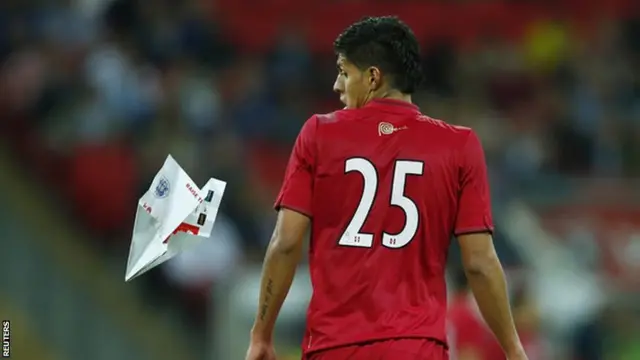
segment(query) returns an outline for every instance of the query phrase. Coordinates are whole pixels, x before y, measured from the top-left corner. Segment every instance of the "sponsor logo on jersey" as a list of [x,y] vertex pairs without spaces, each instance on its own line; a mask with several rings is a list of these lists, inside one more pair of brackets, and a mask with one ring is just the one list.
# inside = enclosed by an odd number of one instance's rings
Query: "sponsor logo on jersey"
[[378,126],[378,132],[379,136],[386,135],[390,135],[397,131],[404,130],[408,128],[407,126],[397,127],[396,127],[389,123],[385,122],[380,122]]

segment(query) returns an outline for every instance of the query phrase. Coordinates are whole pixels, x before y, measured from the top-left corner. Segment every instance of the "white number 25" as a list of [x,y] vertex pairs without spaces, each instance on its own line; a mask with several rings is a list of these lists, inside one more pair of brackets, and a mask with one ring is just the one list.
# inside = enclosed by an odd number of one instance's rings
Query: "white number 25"
[[[341,237],[338,245],[369,248],[373,246],[374,234],[364,233],[361,230],[373,205],[378,186],[378,178],[376,169],[373,163],[364,158],[351,158],[346,161],[345,168],[346,173],[357,171],[362,175],[364,182],[363,192],[358,206],[352,218]],[[384,232],[382,236],[382,245],[389,248],[400,248],[409,244],[418,231],[419,217],[418,208],[414,202],[404,194],[407,175],[423,175],[423,163],[418,161],[402,160],[396,160],[393,177],[390,201],[391,205],[400,207],[404,211],[406,219],[404,228],[398,234],[391,234]]]

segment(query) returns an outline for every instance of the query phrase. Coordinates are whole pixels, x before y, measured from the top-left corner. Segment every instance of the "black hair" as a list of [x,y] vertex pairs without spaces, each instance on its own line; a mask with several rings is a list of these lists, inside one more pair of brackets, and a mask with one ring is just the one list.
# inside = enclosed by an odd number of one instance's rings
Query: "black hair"
[[390,75],[392,86],[403,93],[410,94],[415,92],[421,84],[423,79],[419,46],[415,35],[410,27],[396,17],[390,16],[382,17],[367,17],[351,25],[338,36],[334,43],[334,49],[336,53],[343,56],[357,67],[363,70],[370,66],[376,66],[384,73]]

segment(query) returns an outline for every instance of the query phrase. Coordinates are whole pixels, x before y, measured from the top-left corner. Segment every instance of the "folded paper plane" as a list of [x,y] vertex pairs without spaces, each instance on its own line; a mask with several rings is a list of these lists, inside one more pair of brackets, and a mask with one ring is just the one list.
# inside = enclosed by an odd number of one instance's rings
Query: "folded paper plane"
[[212,178],[206,183],[202,189],[198,188],[188,175],[169,154],[164,164],[153,180],[149,189],[138,202],[130,250],[125,275],[125,281],[129,281],[166,261],[210,236],[227,182]]

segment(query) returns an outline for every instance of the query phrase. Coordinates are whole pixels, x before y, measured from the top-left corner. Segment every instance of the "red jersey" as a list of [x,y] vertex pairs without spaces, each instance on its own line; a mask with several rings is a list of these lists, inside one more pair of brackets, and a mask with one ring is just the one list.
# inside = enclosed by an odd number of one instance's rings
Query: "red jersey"
[[326,115],[314,115],[304,125],[295,144],[275,207],[292,209],[312,218],[309,257],[309,266],[313,292],[307,315],[307,327],[303,347],[304,353],[357,343],[394,338],[430,338],[446,343],[446,300],[445,267],[451,235],[493,230],[484,154],[478,138],[470,128],[454,126],[422,115],[417,107],[409,103],[392,100],[373,100],[362,108],[337,111]]

